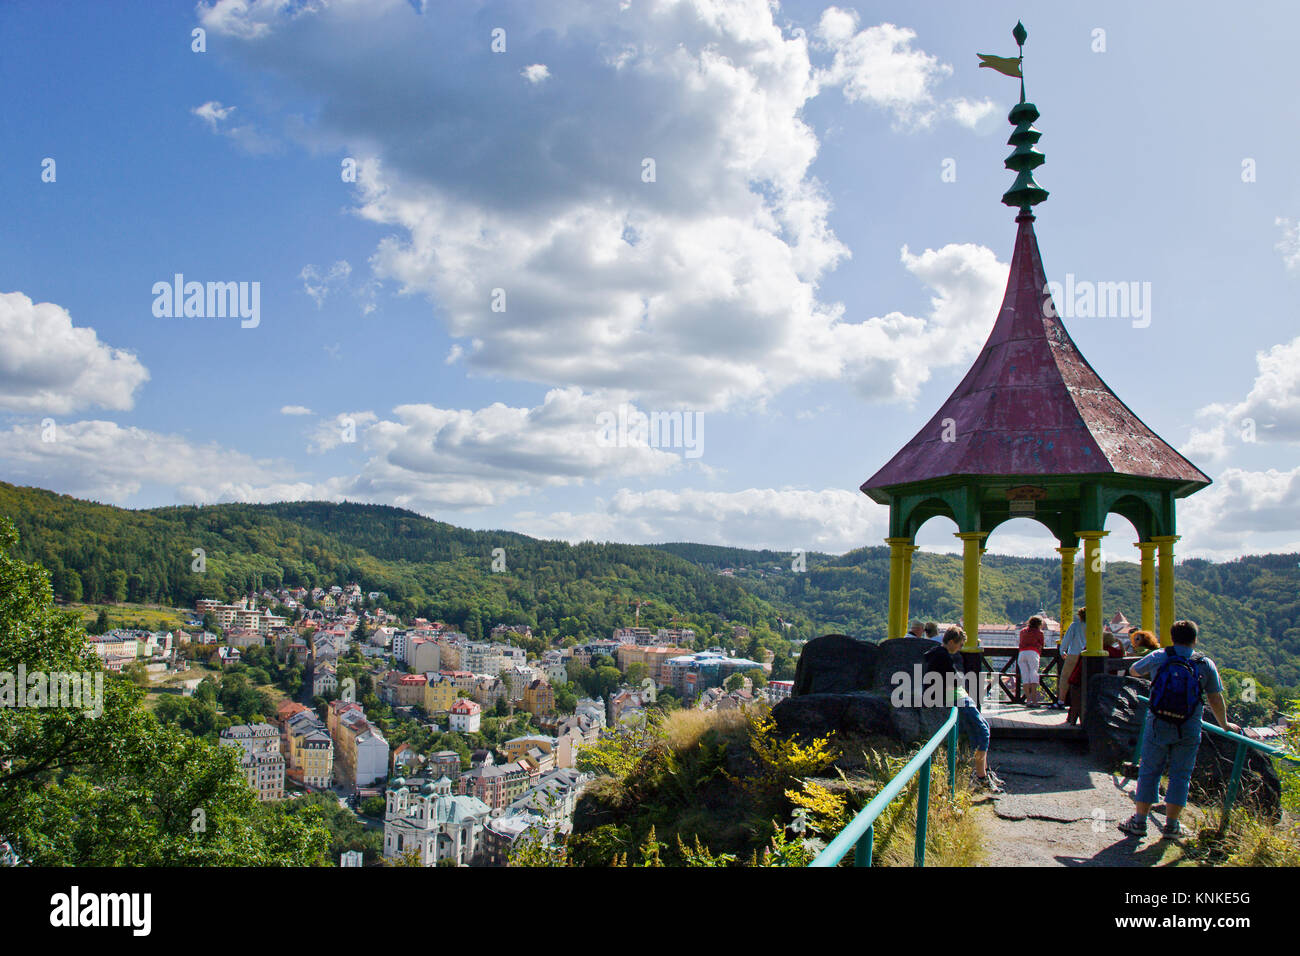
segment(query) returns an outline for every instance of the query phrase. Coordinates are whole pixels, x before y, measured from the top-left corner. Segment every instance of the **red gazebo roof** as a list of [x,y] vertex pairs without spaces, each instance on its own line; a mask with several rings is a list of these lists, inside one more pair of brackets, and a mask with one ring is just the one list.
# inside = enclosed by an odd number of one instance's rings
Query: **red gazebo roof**
[[[931,419],[894,457],[860,488],[882,503],[889,493],[872,493],[895,486],[953,476],[1053,476],[1114,474],[1171,481],[1189,486],[1178,493],[1187,494],[1211,480],[1146,426],[1103,382],[1074,344],[1052,305],[1033,225],[1034,215],[1022,210],[1006,291],[999,316],[983,349],[959,385]],[[945,442],[945,418],[953,420],[946,431],[951,440]]]

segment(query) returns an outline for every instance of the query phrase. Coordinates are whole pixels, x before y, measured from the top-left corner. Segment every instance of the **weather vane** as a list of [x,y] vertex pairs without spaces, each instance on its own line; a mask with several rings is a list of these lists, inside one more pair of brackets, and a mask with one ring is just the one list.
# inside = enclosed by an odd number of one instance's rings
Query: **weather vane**
[[1012,187],[1002,197],[1003,203],[1020,209],[1022,213],[1029,214],[1033,206],[1045,200],[1050,194],[1033,180],[1033,170],[1045,163],[1045,156],[1035,147],[1042,134],[1031,125],[1040,115],[1034,104],[1026,102],[1023,72],[1023,47],[1028,33],[1019,21],[1012,32],[1019,48],[1019,54],[1016,58],[979,54],[979,67],[987,67],[1005,75],[1020,79],[1020,100],[1007,117],[1015,128],[1008,141],[1015,149],[1005,162],[1005,167],[1016,172],[1017,177]]

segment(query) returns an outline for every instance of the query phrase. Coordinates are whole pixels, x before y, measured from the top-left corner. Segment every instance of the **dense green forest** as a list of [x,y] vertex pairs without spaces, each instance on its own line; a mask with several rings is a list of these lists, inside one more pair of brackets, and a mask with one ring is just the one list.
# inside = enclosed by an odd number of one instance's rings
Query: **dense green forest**
[[[783,661],[790,642],[836,631],[877,641],[884,636],[889,552],[881,546],[835,555],[809,552],[800,572],[791,553],[690,544],[644,546],[543,541],[512,532],[467,530],[386,506],[308,502],[261,505],[226,504],[131,511],[0,482],[0,514],[12,519],[20,532],[18,555],[50,569],[57,595],[67,600],[131,600],[190,607],[197,596],[232,598],[256,586],[361,584],[363,590],[384,592],[389,610],[451,622],[471,636],[485,635],[495,623],[529,624],[545,641],[608,636],[612,628],[632,624],[639,600],[641,624],[655,628],[681,620],[697,629],[700,646],[721,642],[748,656],[767,646]],[[1186,559],[1177,566],[1178,613],[1201,624],[1204,647],[1221,665],[1253,674],[1286,696],[1300,696],[1300,555],[1263,555],[1222,563]],[[1060,603],[1057,561],[986,554],[982,563],[981,612],[985,621],[1020,621],[1042,608],[1055,616]],[[958,557],[918,552],[913,562],[912,615],[942,621],[960,617],[961,571]],[[1140,616],[1137,564],[1111,561],[1103,574],[1106,615],[1121,611],[1132,621]],[[728,621],[752,627],[749,641],[728,642]],[[205,549],[206,571],[192,571],[195,547]],[[502,548],[505,570],[492,572],[493,551]]]

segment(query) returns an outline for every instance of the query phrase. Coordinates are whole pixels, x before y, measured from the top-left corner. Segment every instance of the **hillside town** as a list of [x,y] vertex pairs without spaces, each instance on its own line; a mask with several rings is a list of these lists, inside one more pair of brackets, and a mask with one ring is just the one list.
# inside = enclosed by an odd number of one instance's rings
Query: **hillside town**
[[[696,631],[684,626],[615,628],[611,635],[542,650],[528,625],[498,624],[480,641],[441,622],[419,618],[403,622],[382,609],[384,595],[350,586],[264,590],[231,603],[199,599],[186,628],[166,632],[116,629],[87,638],[109,672],[139,669],[146,685],[191,698],[214,669],[223,676],[269,654],[281,665],[303,667],[302,688],[257,722],[232,724],[219,730],[219,744],[232,749],[259,801],[279,801],[314,792],[331,794],[353,812],[382,800],[382,861],[428,866],[505,866],[512,844],[524,836],[550,841],[569,830],[576,801],[593,776],[581,769],[580,752],[605,737],[641,731],[657,702],[709,710],[738,710],[790,696],[792,681],[771,681],[772,653],[764,650],[759,661],[738,657],[720,646],[698,650]],[[529,731],[464,751],[394,741],[367,707],[368,700],[385,710],[384,724],[419,728],[425,740],[478,740],[488,725],[517,718]],[[576,695],[570,675],[599,673],[608,683],[603,694]],[[735,623],[730,636],[735,642],[749,638],[748,628]],[[358,855],[348,853],[339,865],[363,865]]]

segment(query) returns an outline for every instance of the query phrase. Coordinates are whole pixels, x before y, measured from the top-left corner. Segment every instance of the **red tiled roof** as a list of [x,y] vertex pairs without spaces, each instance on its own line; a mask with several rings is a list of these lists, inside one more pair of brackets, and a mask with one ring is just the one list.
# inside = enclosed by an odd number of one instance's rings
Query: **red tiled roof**
[[[1120,474],[1170,480],[1201,487],[1211,480],[1152,431],[1112,393],[1075,346],[1051,302],[1031,215],[1022,214],[1002,308],[988,339],[969,371],[935,415],[889,462],[860,487],[866,493],[896,485],[949,476]],[[947,438],[945,442],[944,419],[953,419]]]

